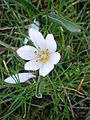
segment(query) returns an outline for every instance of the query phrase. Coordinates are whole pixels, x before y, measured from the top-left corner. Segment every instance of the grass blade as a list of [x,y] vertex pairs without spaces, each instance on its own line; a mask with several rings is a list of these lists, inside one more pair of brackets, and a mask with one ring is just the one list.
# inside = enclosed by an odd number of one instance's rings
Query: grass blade
[[26,11],[30,14],[33,12],[36,14],[38,14],[40,12],[34,7],[35,6],[31,4],[33,3],[23,0],[14,0],[17,2],[21,4]]

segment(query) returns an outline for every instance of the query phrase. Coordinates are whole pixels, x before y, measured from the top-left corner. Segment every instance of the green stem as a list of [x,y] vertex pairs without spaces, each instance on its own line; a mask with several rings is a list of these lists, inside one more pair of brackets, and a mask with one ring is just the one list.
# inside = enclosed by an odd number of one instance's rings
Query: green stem
[[42,98],[42,94],[40,92],[40,74],[38,77],[36,88],[36,97],[38,98]]

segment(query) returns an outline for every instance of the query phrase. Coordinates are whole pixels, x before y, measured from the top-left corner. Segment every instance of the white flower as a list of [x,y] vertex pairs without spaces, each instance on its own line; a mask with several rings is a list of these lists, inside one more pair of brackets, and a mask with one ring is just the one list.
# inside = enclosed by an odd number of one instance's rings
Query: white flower
[[[38,21],[37,22],[35,18],[34,20],[34,23],[30,24],[30,25],[28,29],[28,33],[29,33],[29,29],[33,28],[34,29],[39,31],[39,27],[40,25]],[[29,39],[25,38],[24,40],[24,44],[28,44],[27,43]]]
[[54,68],[54,64],[57,64],[59,62],[60,58],[60,54],[57,52],[55,52],[57,48],[56,41],[55,43],[54,36],[52,34],[48,34],[44,40],[44,38],[42,34],[38,31],[32,28],[29,30],[29,34],[30,38],[34,44],[36,46],[34,47],[27,45],[24,46],[17,50],[17,54],[23,59],[28,60],[30,61],[26,63],[24,67],[26,71],[27,70],[38,70],[39,68],[39,73],[41,76],[45,76]]
[[11,77],[7,77],[5,80],[5,82],[12,84],[15,84],[19,82],[22,83],[31,78],[34,78],[36,76],[31,73],[20,73],[18,74],[12,75]]

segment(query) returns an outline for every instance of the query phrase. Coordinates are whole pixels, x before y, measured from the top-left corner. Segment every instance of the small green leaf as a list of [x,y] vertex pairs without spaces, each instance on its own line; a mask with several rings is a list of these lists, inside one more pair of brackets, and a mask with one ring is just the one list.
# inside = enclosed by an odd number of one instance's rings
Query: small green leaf
[[35,7],[35,6],[32,5],[32,3],[25,0],[14,0],[17,2],[21,4],[26,11],[30,14],[33,12],[36,14],[40,13],[39,12]]
[[[80,27],[76,24],[68,20],[67,20],[63,17],[57,15],[53,12],[49,12],[51,13],[48,13],[48,22],[51,23],[51,22],[57,25],[61,25],[62,26],[71,32],[80,32]],[[42,18],[43,22],[44,20],[45,22],[46,16],[45,14]]]

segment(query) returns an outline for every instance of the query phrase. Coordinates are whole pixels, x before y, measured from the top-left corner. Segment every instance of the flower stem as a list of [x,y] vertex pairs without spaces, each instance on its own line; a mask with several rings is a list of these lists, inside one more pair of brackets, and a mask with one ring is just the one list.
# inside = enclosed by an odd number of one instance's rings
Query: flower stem
[[40,91],[40,74],[38,77],[36,88],[36,97],[38,98],[42,98],[42,93]]

